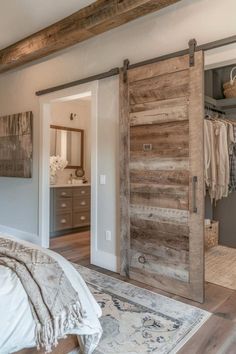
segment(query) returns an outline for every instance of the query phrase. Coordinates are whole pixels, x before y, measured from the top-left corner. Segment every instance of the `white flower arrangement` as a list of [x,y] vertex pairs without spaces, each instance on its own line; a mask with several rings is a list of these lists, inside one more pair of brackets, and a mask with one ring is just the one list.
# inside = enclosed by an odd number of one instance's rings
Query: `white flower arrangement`
[[56,172],[58,171],[62,171],[67,166],[68,162],[60,156],[59,155],[57,156],[50,156],[50,175],[52,176],[56,176]]

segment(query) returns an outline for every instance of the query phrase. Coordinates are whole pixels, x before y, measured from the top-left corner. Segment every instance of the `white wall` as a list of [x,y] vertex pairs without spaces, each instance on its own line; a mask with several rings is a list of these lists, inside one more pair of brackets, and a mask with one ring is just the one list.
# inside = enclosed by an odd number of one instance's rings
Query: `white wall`
[[[129,58],[132,63],[186,48],[189,39],[195,37],[200,44],[230,36],[236,34],[236,23],[235,19],[236,7],[236,0],[183,0],[177,4],[91,39],[42,61],[21,69],[0,76],[0,115],[9,114],[26,110],[32,110],[34,114],[34,157],[33,180],[27,180],[4,178],[0,178],[0,224],[31,233],[38,234],[38,158],[39,106],[38,98],[34,95],[35,91],[66,82],[71,81],[104,71],[116,66],[121,66],[124,59]],[[116,140],[112,139],[106,125],[104,125],[103,136],[103,142],[106,149],[102,148],[102,157],[105,161],[110,148],[116,144]],[[104,236],[102,233],[99,247],[107,249],[111,254],[115,252],[114,244],[109,246],[102,241]],[[118,160],[106,168],[112,169],[111,175],[113,179],[117,168]],[[110,100],[101,103],[105,114],[109,112]],[[100,220],[106,220],[106,207]],[[106,118],[100,115],[99,119],[107,124]],[[118,183],[117,178],[113,180],[113,184]]]
[[[118,77],[114,77],[99,81],[98,98],[98,179],[100,175],[106,175],[106,185],[102,185],[98,183],[98,212],[97,216],[98,222],[98,228],[97,232],[98,236],[97,247],[98,249],[108,253],[116,254],[118,249],[119,221],[119,102],[118,98],[119,82]],[[105,236],[105,231],[107,230],[111,231],[112,239],[111,241],[106,241]],[[111,259],[111,263],[115,264],[117,260]]]
[[[51,104],[51,120],[50,124],[57,125],[84,130],[84,164],[85,176],[90,183],[91,179],[91,99],[81,99],[77,100],[62,102],[56,102]],[[71,173],[74,176],[75,169],[65,169],[62,171],[57,171],[57,183],[62,184],[67,183]],[[72,120],[70,120],[70,113],[76,114],[76,117]]]

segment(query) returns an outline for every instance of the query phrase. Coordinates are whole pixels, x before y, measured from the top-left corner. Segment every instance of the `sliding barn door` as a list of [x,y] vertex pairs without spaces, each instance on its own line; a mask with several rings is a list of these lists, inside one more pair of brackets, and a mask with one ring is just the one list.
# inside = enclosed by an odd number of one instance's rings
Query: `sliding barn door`
[[203,53],[198,51],[195,55],[194,65],[190,66],[188,55],[166,60],[121,72],[120,79],[120,139],[121,203],[121,274],[155,287],[201,302],[204,298],[204,196],[203,163]]

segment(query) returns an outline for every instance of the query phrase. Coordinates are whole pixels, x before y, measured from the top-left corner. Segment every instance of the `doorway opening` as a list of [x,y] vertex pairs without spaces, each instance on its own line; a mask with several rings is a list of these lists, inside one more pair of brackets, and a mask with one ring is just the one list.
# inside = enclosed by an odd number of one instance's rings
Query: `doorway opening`
[[97,157],[97,82],[75,87],[52,93],[40,99],[41,116],[40,153],[39,210],[39,226],[41,246],[49,247],[65,256],[74,263],[79,259],[80,263],[89,264],[96,252],[97,233]]
[[[218,285],[229,289],[236,290],[236,220],[235,216],[236,200],[236,184],[233,182],[236,177],[236,98],[236,59],[232,60],[228,63],[221,63],[212,67],[205,71],[205,112],[204,129],[205,151],[205,175],[206,187],[205,210],[205,278],[206,282]],[[225,53],[227,57],[227,49]]]
[[77,99],[63,102],[51,102],[50,140],[50,235],[50,248],[64,255],[66,253],[69,260],[76,263],[80,261],[89,263],[90,259],[90,230],[91,208],[90,198],[91,196],[91,94]]

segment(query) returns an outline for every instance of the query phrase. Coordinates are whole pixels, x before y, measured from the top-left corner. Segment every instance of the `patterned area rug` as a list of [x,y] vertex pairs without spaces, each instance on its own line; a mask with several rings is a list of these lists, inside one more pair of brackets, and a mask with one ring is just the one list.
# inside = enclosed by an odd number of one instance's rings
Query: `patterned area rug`
[[104,332],[100,344],[94,354],[141,354],[156,353],[161,354],[172,353],[176,353],[203,324],[209,318],[210,313],[194,307],[154,293],[81,266],[75,265],[78,270],[86,282],[94,296],[102,308],[103,316],[101,319],[101,324]]
[[213,248],[206,252],[205,269],[205,273],[206,281],[212,283],[231,289],[236,290],[236,249],[223,246],[217,246]]

